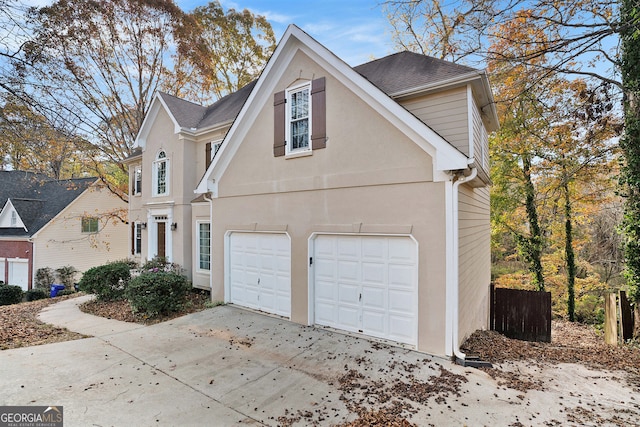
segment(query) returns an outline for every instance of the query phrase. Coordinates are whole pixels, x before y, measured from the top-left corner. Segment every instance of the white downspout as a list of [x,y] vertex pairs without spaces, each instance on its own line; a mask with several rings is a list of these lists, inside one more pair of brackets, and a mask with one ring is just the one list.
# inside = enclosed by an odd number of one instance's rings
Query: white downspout
[[[453,252],[452,267],[452,291],[451,293],[453,313],[452,335],[453,353],[456,359],[465,360],[466,355],[460,351],[459,342],[459,226],[458,222],[459,218],[459,186],[464,183],[473,180],[477,175],[477,168],[472,167],[470,176],[462,176],[453,183],[452,200],[452,219],[453,223],[452,238],[453,239],[452,246]],[[468,164],[474,164],[472,158]]]
[[213,233],[213,200],[207,197],[209,193],[203,193],[203,197],[209,204],[210,216],[209,214],[210,226],[210,240],[211,238],[210,245],[210,266],[209,275],[210,294],[213,298],[213,255],[212,257],[213,239],[211,239]]

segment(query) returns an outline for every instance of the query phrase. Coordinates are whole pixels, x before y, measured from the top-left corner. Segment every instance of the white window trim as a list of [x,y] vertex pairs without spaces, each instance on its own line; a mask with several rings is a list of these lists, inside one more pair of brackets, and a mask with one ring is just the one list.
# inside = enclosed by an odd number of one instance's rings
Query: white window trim
[[[133,238],[134,242],[133,244],[134,248],[134,256],[141,256],[142,254],[142,245],[143,239],[142,234],[142,222],[138,221],[137,221],[135,222],[134,223],[134,234]],[[138,240],[137,235],[138,237],[138,232],[140,232],[140,249],[141,250],[137,251],[137,244]]]
[[[311,154],[312,148],[311,134],[312,132],[312,107],[311,80],[288,88],[285,92],[286,101],[285,108],[285,139],[286,143],[285,148],[285,156],[298,157]],[[290,109],[291,103],[291,94],[306,88],[309,93],[308,118],[308,146],[304,148],[291,149],[292,138],[291,137],[291,113]]]
[[218,139],[218,140],[211,141],[211,159],[209,160],[213,160],[219,150],[221,146],[223,141],[222,139]]
[[[87,216],[83,216],[81,219],[81,233],[84,234],[98,234],[100,231],[100,221],[99,217]],[[95,231],[90,231],[92,230],[86,231],[84,230],[84,226],[85,220],[88,221],[88,228],[91,229],[91,224],[94,220],[95,221],[97,225],[97,230]]]
[[[153,197],[157,197],[168,196],[170,193],[170,162],[166,150],[159,150],[153,163],[153,180],[152,184],[153,188]],[[165,185],[165,192],[161,193],[158,192],[158,169],[159,165],[164,162],[166,166]],[[157,158],[161,152],[165,152],[165,157],[161,159]]]
[[[211,234],[212,230],[211,225],[211,221],[203,220],[196,221],[195,240],[196,252],[195,265],[196,271],[203,273],[209,274],[211,272],[212,260],[211,251],[212,243]],[[209,269],[204,269],[200,267],[200,224],[209,224]]]
[[[136,196],[140,196],[142,192],[142,169],[141,165],[138,165],[134,167],[133,176],[133,186],[132,184],[133,191],[133,195]],[[138,188],[138,184],[137,186],[138,180],[136,178],[138,174],[139,172],[140,178],[140,184]]]

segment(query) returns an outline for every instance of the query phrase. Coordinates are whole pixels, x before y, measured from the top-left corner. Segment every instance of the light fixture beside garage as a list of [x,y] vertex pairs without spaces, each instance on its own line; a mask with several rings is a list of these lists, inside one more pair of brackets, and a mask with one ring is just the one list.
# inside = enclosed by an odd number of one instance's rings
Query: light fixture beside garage
[[172,231],[175,231],[177,228],[177,223],[172,223],[170,227]]

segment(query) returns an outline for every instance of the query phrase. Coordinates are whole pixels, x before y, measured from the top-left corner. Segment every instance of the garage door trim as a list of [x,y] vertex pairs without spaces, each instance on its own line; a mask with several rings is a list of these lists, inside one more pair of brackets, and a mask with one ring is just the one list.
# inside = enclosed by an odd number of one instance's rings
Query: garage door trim
[[414,288],[415,296],[413,304],[413,311],[415,314],[415,320],[412,332],[413,340],[412,344],[402,343],[406,345],[417,348],[418,344],[418,327],[420,314],[419,309],[418,297],[419,293],[419,243],[412,234],[368,233],[350,233],[328,232],[313,232],[308,240],[308,320],[308,324],[312,325],[316,324],[315,317],[315,281],[316,277],[315,248],[315,242],[317,237],[322,236],[338,236],[371,237],[408,238],[415,244],[415,271]]

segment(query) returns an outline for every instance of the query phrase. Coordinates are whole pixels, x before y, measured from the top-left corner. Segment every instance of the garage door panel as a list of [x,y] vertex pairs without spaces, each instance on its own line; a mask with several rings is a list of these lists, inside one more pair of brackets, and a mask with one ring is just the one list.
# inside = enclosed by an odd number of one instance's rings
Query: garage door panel
[[385,264],[377,263],[377,264],[369,262],[362,262],[362,279],[364,283],[371,284],[378,284],[384,287],[387,280],[387,269]]
[[314,295],[315,323],[409,344],[417,345],[417,245],[411,238],[382,236],[344,236],[320,235],[314,241]]
[[364,286],[362,289],[362,305],[364,309],[373,309],[386,310],[387,290],[383,288],[375,288]]
[[413,289],[416,281],[416,274],[414,266],[406,265],[389,265],[388,271],[389,283],[390,286],[396,288]]
[[230,238],[230,302],[251,308],[285,316],[290,316],[290,294],[291,290],[290,269],[290,243],[287,235],[259,233],[231,233]]
[[337,323],[335,320],[326,326],[336,327],[341,329],[345,329],[352,332],[358,332],[360,328],[359,313],[359,309],[355,306],[351,307],[347,306],[339,306],[337,312]]

